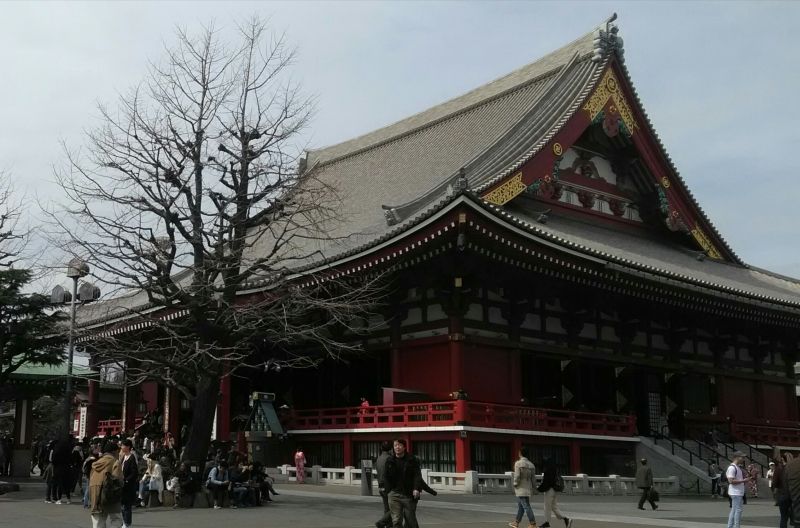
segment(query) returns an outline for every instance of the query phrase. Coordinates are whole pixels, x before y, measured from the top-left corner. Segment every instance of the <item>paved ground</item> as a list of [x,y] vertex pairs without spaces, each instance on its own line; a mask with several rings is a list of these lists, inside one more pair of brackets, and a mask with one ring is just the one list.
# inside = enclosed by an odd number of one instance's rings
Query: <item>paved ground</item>
[[[179,510],[160,508],[134,510],[135,528],[277,528],[303,526],[318,528],[370,528],[380,515],[381,505],[379,497],[361,497],[357,487],[285,485],[279,487],[281,495],[267,507],[232,510],[193,509]],[[574,528],[653,527],[707,528],[725,526],[728,512],[727,501],[681,497],[667,497],[656,512],[636,510],[635,497],[585,497],[561,496],[560,501],[563,512],[575,519]],[[504,528],[517,510],[512,496],[502,495],[469,495],[440,493],[435,499],[425,494],[419,508],[420,525],[424,528]],[[43,503],[44,487],[40,481],[20,482],[22,491],[0,496],[0,528],[70,528],[91,526],[89,515],[79,504],[53,505]],[[743,527],[772,527],[778,524],[777,508],[768,499],[749,500],[743,519]],[[543,523],[541,495],[533,500],[538,522]],[[561,528],[561,523],[553,522],[553,528]]]

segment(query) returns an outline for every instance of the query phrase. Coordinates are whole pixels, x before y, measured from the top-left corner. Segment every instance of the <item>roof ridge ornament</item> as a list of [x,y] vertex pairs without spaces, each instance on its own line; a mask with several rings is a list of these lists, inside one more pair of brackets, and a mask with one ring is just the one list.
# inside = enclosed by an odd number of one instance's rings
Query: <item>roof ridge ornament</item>
[[617,18],[617,14],[613,13],[611,17],[606,22],[605,29],[598,28],[593,41],[593,51],[592,62],[603,62],[610,54],[615,53],[621,63],[624,63],[624,57],[623,38],[618,36],[619,28],[613,23]]

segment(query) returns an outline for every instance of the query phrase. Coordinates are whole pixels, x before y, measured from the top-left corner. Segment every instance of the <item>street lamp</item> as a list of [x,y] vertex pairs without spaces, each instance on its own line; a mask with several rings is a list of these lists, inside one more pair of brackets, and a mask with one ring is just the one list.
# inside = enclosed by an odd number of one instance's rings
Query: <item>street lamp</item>
[[[70,301],[70,323],[69,328],[67,372],[65,402],[65,430],[68,435],[71,430],[72,413],[71,412],[73,359],[74,353],[74,340],[76,316],[76,303],[79,297],[78,290],[78,279],[84,277],[90,273],[88,263],[77,257],[70,260],[67,266],[66,276],[73,280],[71,296],[61,286],[57,286],[53,289],[51,297],[52,302],[62,304]],[[80,289],[80,300],[84,302],[95,300],[99,297],[100,292],[98,288],[89,283],[84,283]]]

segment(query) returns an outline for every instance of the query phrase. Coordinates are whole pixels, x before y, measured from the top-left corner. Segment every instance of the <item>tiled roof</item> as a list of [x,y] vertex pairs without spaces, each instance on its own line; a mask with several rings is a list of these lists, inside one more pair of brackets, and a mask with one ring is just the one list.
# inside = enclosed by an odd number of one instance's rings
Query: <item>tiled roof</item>
[[[460,169],[465,169],[471,196],[483,191],[532,158],[578,109],[595,85],[610,57],[593,58],[596,29],[541,59],[463,95],[388,126],[337,145],[308,152],[306,170],[325,185],[335,189],[340,201],[339,218],[319,226],[326,236],[321,239],[298,237],[292,244],[296,255],[309,256],[292,261],[297,271],[359,253],[424,221],[458,196],[455,189]],[[563,221],[533,227],[537,232],[570,247],[579,247],[588,254],[617,255],[617,261],[671,276],[695,279],[730,290],[795,305],[800,283],[758,270],[706,260],[697,262],[696,256],[674,247],[662,246],[621,233]],[[118,302],[99,304],[78,316],[83,321],[95,321],[127,315],[133,307],[146,307],[146,297],[137,293]],[[254,241],[244,259],[255,258],[270,251],[269,236]],[[690,193],[690,199],[713,231],[712,226]],[[498,216],[511,214],[490,206]],[[393,222],[386,222],[385,209],[389,209]],[[628,83],[630,79],[623,62],[619,61]],[[673,165],[671,169],[685,187]],[[667,162],[670,158],[661,144]]]
[[659,241],[657,237],[646,236],[622,230],[608,228],[598,223],[590,223],[550,214],[545,225],[536,221],[537,214],[517,206],[507,207],[503,211],[493,206],[488,207],[498,216],[523,222],[530,232],[541,235],[571,250],[577,250],[591,256],[598,257],[635,269],[724,292],[767,302],[784,304],[796,308],[800,307],[800,281],[761,270],[728,263],[709,258],[698,259],[699,252],[688,250],[680,246]]
[[[384,208],[391,208],[395,221],[401,225],[410,225],[429,208],[451,196],[460,169],[465,168],[472,189],[497,179],[532,155],[549,134],[558,129],[585,98],[606,62],[592,62],[594,30],[541,59],[459,97],[376,131],[343,143],[308,153],[307,166],[319,180],[335,189],[341,200],[340,219],[322,227],[331,242],[307,241],[307,248],[296,247],[298,254],[315,252],[324,259],[370,243],[397,229],[386,219]],[[250,248],[250,255],[268,254],[270,239],[265,237]]]

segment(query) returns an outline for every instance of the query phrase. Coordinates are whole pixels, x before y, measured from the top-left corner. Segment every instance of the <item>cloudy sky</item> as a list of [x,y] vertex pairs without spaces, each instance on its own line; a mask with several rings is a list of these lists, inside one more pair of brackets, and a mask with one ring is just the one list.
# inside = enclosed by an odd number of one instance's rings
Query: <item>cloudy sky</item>
[[318,110],[306,140],[315,147],[336,143],[390,123],[469,90],[532,61],[592,29],[616,10],[626,50],[626,62],[645,108],[684,179],[726,240],[747,263],[800,278],[800,179],[794,173],[800,146],[800,40],[800,2],[581,2],[564,0],[556,2],[267,2],[3,3],[0,21],[0,169],[7,173],[18,191],[41,200],[57,200],[60,192],[53,184],[53,169],[64,164],[61,142],[78,149],[84,142],[84,131],[98,125],[97,103],[110,102],[144,77],[149,60],[158,61],[178,24],[191,29],[212,22],[224,32],[232,29],[236,21],[255,14],[266,17],[300,49],[293,75],[317,101]]

